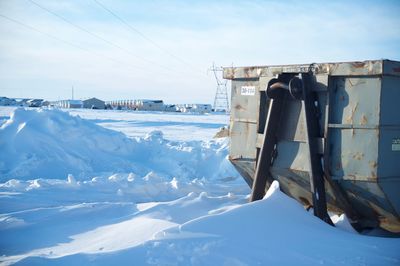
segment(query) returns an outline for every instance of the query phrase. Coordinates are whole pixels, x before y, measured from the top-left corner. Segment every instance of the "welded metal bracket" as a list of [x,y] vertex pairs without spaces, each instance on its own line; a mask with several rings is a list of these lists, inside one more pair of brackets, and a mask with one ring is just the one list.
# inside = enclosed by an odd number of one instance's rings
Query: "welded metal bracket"
[[[255,201],[263,198],[265,193],[265,189],[267,182],[272,182],[272,177],[269,171],[274,154],[276,142],[277,141],[276,136],[277,128],[278,130],[279,120],[283,107],[284,100],[282,96],[270,99],[269,108],[266,121],[266,125],[264,131],[262,143],[256,166],[255,177],[253,182],[251,198],[250,199],[251,201]],[[285,91],[281,91],[277,94],[283,94]]]
[[[327,212],[327,206],[326,195],[322,162],[322,157],[319,151],[318,144],[318,140],[322,137],[320,131],[318,115],[319,110],[317,98],[315,93],[312,89],[312,73],[301,73],[301,80],[296,77],[292,79],[289,85],[290,91],[302,91],[302,102],[305,113],[306,131],[309,154],[310,171],[309,172],[311,189],[313,204],[314,215],[318,217],[329,224],[333,225],[333,224]],[[302,84],[302,88],[295,88],[294,84],[298,85]],[[300,94],[296,95],[300,97]]]
[[280,118],[284,109],[285,98],[289,95],[296,100],[301,100],[305,112],[306,131],[309,154],[310,170],[309,174],[310,178],[310,189],[312,194],[313,202],[314,215],[318,217],[329,224],[333,224],[327,212],[327,206],[321,153],[320,154],[319,142],[321,138],[320,128],[318,122],[318,102],[315,93],[312,88],[312,80],[313,74],[311,71],[307,73],[301,73],[299,78],[293,74],[288,82],[288,76],[283,76],[282,79],[272,79],[269,83],[266,91],[269,98],[269,107],[260,152],[258,156],[252,190],[251,201],[262,199],[265,193],[265,189],[267,182],[272,182],[273,179],[270,173],[270,169],[276,152],[277,136],[277,131],[279,127]]

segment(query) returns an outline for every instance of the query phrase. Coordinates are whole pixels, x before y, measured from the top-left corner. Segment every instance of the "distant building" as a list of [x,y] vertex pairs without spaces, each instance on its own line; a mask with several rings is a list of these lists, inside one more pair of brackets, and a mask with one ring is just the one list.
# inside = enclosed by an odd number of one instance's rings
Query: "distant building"
[[180,108],[176,105],[174,104],[170,105],[166,105],[165,107],[165,111],[168,112],[181,112]]
[[180,112],[184,113],[188,113],[191,112],[192,108],[189,104],[184,104],[186,105],[180,105],[179,108]]
[[55,103],[55,106],[61,108],[82,108],[83,104],[81,100],[60,100]]
[[212,108],[211,104],[183,104],[181,105],[177,105],[178,109],[179,107],[180,112],[189,113],[198,113],[202,114],[206,113],[210,113],[212,112]]
[[30,107],[41,107],[43,102],[43,99],[31,99],[27,101],[26,102],[27,106]]
[[107,109],[115,109],[119,110],[124,109],[135,110],[135,101],[133,100],[113,100],[111,101],[107,101],[106,104]]
[[99,99],[95,98],[91,98],[82,101],[83,105],[83,108],[94,109],[105,109],[106,107],[105,102]]
[[51,102],[46,100],[42,102],[42,106],[51,106]]
[[134,105],[136,110],[147,111],[163,111],[166,109],[162,100],[135,100]]
[[9,106],[16,105],[16,101],[17,100],[13,99],[6,97],[0,97],[0,106]]
[[192,111],[194,110],[195,112],[202,113],[210,113],[212,112],[212,108],[211,104],[193,104],[192,107]]
[[[198,113],[202,114],[207,113],[212,113],[212,108],[211,104],[164,104],[163,100],[138,99],[139,100],[117,100],[107,101],[106,104],[107,109],[128,110],[151,111],[181,112],[194,113]],[[88,106],[84,108],[91,108],[91,105]]]

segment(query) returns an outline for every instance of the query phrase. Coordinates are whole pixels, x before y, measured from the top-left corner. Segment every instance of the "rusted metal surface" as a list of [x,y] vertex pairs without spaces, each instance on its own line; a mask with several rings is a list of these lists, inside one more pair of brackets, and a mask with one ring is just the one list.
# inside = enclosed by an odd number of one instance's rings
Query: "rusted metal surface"
[[383,71],[385,75],[387,75],[400,76],[400,62],[397,61],[385,60],[385,64],[383,66]]
[[251,159],[235,158],[229,156],[229,160],[230,160],[249,186],[250,188],[251,186],[252,188],[255,165],[255,160]]
[[330,129],[331,133],[329,142],[332,147],[330,153],[331,160],[329,164],[331,175],[336,179],[351,179],[376,182],[378,177],[376,163],[378,160],[378,153],[379,139],[377,135],[377,129],[358,129],[334,128]]
[[235,145],[231,147],[230,154],[232,158],[255,158],[256,154],[255,146],[256,146],[258,123],[259,97],[258,82],[251,81],[238,81],[232,84],[232,94],[239,95],[242,97],[236,97],[232,99],[231,106],[232,106],[231,110],[230,133],[231,141],[235,143],[241,143],[241,145]]
[[314,70],[315,74],[326,74],[332,76],[362,76],[385,75],[389,75],[400,76],[400,63],[395,61],[387,60],[368,60],[370,61],[356,62],[324,63],[320,64],[313,63],[311,64],[293,65],[273,66],[234,67],[230,67],[224,68],[223,77],[226,79],[235,79],[258,78],[264,76],[274,76],[283,73],[304,73],[308,72],[310,68]]
[[[255,174],[257,154],[261,147],[263,136],[261,129],[263,125],[261,112],[265,106],[260,102],[268,82],[279,74],[286,73],[304,73],[312,69],[315,77],[314,89],[317,94],[319,110],[319,122],[322,138],[318,140],[318,149],[323,157],[328,210],[336,212],[344,212],[361,227],[378,226],[393,232],[400,232],[400,117],[399,112],[400,86],[400,62],[385,60],[339,63],[307,64],[283,66],[270,66],[235,68],[224,68],[224,77],[232,80],[232,106],[230,131],[231,137],[230,159],[251,186]],[[272,177],[280,181],[282,191],[306,205],[312,204],[309,177],[309,167],[303,107],[295,101],[286,100],[277,132],[279,137],[276,147],[276,156],[270,169]]]

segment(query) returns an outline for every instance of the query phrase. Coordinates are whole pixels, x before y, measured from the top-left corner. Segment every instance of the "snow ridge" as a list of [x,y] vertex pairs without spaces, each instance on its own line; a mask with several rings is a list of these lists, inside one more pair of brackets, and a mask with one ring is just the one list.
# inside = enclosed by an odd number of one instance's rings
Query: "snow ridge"
[[171,177],[177,176],[191,178],[217,178],[223,176],[237,176],[236,172],[226,159],[227,153],[227,141],[201,141],[175,142],[164,139],[162,131],[154,131],[149,133],[143,138],[129,139],[122,133],[99,126],[92,122],[56,109],[48,109],[30,110],[19,108],[14,111],[9,118],[0,128],[0,181],[6,181],[11,179],[28,180],[40,178],[51,179],[65,179],[70,173],[78,180],[86,180],[96,175],[131,172],[138,173],[155,171]]

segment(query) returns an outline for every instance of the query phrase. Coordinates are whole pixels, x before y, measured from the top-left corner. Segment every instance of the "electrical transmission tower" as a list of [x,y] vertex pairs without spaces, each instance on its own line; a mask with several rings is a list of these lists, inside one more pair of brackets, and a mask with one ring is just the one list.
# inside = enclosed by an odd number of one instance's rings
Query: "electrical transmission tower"
[[214,101],[214,105],[213,107],[215,112],[225,112],[229,113],[230,110],[229,105],[227,89],[227,80],[222,81],[218,76],[218,73],[223,71],[224,70],[220,67],[216,67],[214,63],[210,70],[213,71],[217,84],[217,88]]

